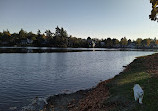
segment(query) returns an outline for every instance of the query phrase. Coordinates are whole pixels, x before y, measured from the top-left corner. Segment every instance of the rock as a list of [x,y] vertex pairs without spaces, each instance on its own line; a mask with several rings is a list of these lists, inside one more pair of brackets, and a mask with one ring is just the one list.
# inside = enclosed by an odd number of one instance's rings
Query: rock
[[16,110],[18,108],[16,107],[10,107],[9,110]]
[[43,109],[44,109],[44,107],[47,103],[47,101],[43,98],[39,98],[37,97],[33,99],[31,103],[30,105],[29,103],[29,105],[22,108],[22,111],[33,111],[31,110],[35,111],[33,110],[38,111],[39,111]]

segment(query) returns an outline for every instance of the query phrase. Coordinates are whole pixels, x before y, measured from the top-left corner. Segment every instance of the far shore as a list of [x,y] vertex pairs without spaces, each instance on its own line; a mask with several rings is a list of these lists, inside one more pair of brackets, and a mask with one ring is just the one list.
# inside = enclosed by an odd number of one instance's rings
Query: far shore
[[140,49],[124,48],[65,48],[49,47],[0,47],[0,53],[51,53],[55,52],[53,53],[58,52],[77,52],[92,51],[152,51],[157,52],[158,50],[158,49]]

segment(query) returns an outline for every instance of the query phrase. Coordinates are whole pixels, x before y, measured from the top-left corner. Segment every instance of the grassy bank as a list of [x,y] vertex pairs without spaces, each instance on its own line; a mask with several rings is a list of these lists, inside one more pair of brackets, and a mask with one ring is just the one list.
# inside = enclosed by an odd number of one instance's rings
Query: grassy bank
[[[158,54],[154,54],[150,56],[148,56],[140,57],[136,59],[130,64],[127,67],[124,71],[117,76],[110,82],[106,85],[109,87],[110,95],[109,100],[108,98],[105,102],[104,100],[104,105],[110,107],[110,110],[115,111],[119,111],[117,110],[124,111],[157,111],[158,105],[158,80],[157,76],[158,72]],[[135,83],[140,84],[144,91],[143,105],[141,105],[134,101],[134,97],[132,89]]]
[[[81,93],[75,93],[68,95],[71,100],[65,99],[66,96],[62,97],[59,94],[57,98],[51,97],[48,99],[49,105],[52,105],[53,109],[56,111],[55,108],[59,106],[61,102],[67,100],[64,105],[64,107],[61,111],[68,111],[66,110],[73,111],[124,111],[157,111],[158,105],[158,58],[158,54],[152,54],[154,55],[139,57],[137,58],[125,68],[125,70],[118,75],[113,78],[113,79],[99,83],[96,87],[91,89],[85,93],[83,94]],[[138,83],[143,88],[144,92],[143,104],[141,105],[134,101],[133,88],[134,84]],[[79,94],[81,98],[78,98],[72,99],[77,96]],[[53,101],[58,100],[58,105]],[[69,96],[74,95],[71,97]]]

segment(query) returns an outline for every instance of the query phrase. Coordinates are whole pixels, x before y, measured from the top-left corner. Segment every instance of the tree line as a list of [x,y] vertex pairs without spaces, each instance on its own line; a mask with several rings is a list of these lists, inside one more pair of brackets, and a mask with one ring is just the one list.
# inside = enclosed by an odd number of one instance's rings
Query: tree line
[[158,46],[158,41],[155,37],[155,39],[149,39],[151,38],[145,39],[143,39],[139,38],[135,40],[128,39],[125,37],[121,38],[121,40],[119,40],[115,38],[110,38],[102,39],[87,37],[87,39],[84,39],[71,36],[73,35],[68,35],[67,31],[63,28],[61,27],[60,29],[58,26],[55,28],[55,32],[53,32],[50,30],[46,30],[45,33],[41,33],[41,32],[39,29],[36,34],[32,32],[26,32],[26,31],[22,29],[17,33],[10,33],[9,30],[3,30],[3,32],[0,32],[0,46],[26,46],[45,47],[75,47],[73,48],[83,47],[88,48],[88,47],[107,48],[157,48]]

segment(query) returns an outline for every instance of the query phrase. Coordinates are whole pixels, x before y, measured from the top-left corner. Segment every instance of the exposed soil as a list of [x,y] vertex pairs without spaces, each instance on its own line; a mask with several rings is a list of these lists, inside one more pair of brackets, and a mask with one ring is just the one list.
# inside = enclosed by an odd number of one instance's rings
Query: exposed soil
[[105,111],[107,110],[107,107],[103,106],[103,100],[104,102],[107,98],[108,100],[109,94],[108,87],[106,86],[107,82],[111,81],[112,80],[108,80],[106,81],[100,82],[96,87],[91,89],[85,90],[81,90],[71,94],[62,94],[56,95],[49,97],[47,101],[48,101],[49,104],[46,106],[45,107],[44,111],[100,111],[100,109],[104,110]]
[[102,110],[106,111],[107,109],[107,108],[103,106],[103,102],[107,99],[108,99],[109,95],[109,91],[107,85],[106,87],[106,83],[110,81],[111,80],[106,80],[108,81],[104,81],[100,83],[93,89],[87,93],[85,98],[82,98],[81,101],[80,99],[78,103],[69,108],[70,111],[98,111]]

